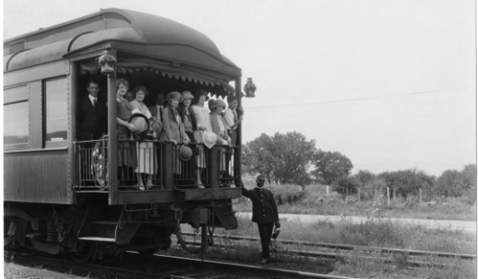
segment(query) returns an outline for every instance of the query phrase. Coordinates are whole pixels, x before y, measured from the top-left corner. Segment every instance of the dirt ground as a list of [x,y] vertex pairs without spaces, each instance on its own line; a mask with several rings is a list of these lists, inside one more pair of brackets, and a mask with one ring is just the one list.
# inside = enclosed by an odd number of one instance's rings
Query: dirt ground
[[4,279],[67,279],[78,279],[82,278],[83,279],[87,277],[81,277],[74,275],[68,274],[68,271],[62,272],[45,269],[41,266],[37,267],[31,267],[18,264],[14,263],[10,263],[4,262],[3,266],[4,274]]

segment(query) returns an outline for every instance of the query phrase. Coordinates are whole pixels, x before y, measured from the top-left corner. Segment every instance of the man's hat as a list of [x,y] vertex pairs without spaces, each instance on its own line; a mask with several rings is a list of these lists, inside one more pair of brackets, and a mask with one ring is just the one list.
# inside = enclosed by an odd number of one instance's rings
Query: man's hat
[[132,133],[133,137],[133,139],[138,140],[144,140],[144,139],[150,128],[150,124],[148,119],[143,114],[139,113],[134,114],[129,117],[128,122],[134,125],[137,131]]
[[179,152],[179,158],[183,161],[188,161],[192,157],[193,153],[192,149],[188,146],[184,144],[180,147]]
[[216,144],[217,140],[217,135],[214,133],[210,131],[204,131],[202,135],[202,139],[204,144],[210,149]]

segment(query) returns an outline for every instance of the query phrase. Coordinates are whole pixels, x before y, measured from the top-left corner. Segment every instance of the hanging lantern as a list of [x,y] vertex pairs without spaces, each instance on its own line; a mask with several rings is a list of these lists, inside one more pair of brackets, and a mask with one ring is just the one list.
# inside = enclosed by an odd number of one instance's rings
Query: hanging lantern
[[252,78],[247,78],[247,82],[244,87],[244,91],[246,92],[246,96],[244,97],[251,97],[249,98],[255,97],[256,85],[253,83]]
[[111,75],[115,74],[115,70],[117,62],[115,57],[109,54],[105,54],[101,56],[100,56],[98,60],[99,65],[101,69],[101,73],[107,75]]

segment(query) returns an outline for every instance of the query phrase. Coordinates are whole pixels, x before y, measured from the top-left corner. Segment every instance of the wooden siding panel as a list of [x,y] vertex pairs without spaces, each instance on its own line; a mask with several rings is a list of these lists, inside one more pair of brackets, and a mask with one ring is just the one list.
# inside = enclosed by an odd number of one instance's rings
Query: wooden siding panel
[[50,151],[28,152],[8,153],[4,155],[4,201],[11,201],[49,203],[68,204],[67,192],[68,188],[67,177],[67,160],[68,150],[62,150],[60,151]]

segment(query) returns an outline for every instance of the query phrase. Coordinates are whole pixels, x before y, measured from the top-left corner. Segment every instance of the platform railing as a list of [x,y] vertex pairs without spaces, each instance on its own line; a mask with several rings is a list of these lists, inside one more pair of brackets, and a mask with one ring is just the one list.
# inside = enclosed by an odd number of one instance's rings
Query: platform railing
[[76,181],[74,184],[76,188],[80,188],[84,190],[93,190],[105,188],[109,184],[108,180],[107,159],[107,139],[100,140],[76,142],[74,143],[76,152]]
[[[175,145],[171,142],[150,141],[148,140],[140,142],[129,140],[118,140],[118,160],[113,167],[117,167],[118,185],[118,191],[143,190],[182,189],[201,188],[232,187],[240,180],[238,168],[235,164],[235,154],[240,151],[238,147],[221,146],[215,145],[210,149],[201,144],[188,144],[194,153],[189,159],[180,157],[180,145]],[[108,190],[110,184],[108,172],[110,162],[107,157],[107,149],[108,139],[100,140],[75,142],[76,156],[76,181],[74,186],[78,191],[95,190]],[[140,174],[144,187],[140,187],[138,181]],[[151,180],[147,179],[151,176]]]

